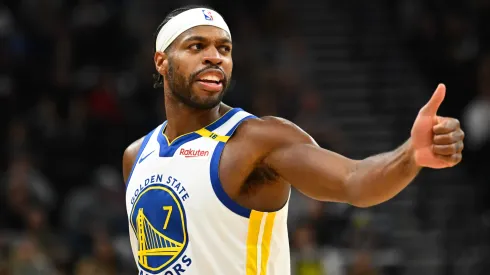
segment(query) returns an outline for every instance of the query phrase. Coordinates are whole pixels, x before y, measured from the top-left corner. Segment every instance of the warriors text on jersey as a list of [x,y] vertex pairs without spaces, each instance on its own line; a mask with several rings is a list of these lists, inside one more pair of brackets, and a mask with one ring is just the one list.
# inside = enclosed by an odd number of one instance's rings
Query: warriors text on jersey
[[254,116],[237,108],[231,110],[213,123],[197,131],[178,137],[171,144],[163,134],[165,123],[159,126],[145,137],[137,156],[127,183],[126,204],[130,229],[131,246],[140,275],[158,274],[163,275],[290,275],[290,260],[287,227],[287,204],[277,212],[266,213],[248,209],[237,204],[223,190],[218,173],[219,160],[224,147],[229,138],[241,122]]

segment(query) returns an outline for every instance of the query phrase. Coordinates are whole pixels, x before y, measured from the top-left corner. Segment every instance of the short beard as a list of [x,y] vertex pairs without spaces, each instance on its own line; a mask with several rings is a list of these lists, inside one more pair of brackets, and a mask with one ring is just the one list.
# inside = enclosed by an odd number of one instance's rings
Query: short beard
[[169,66],[167,78],[168,83],[171,93],[181,102],[185,105],[192,108],[202,110],[206,110],[211,109],[215,107],[220,104],[228,88],[229,79],[225,76],[223,83],[223,89],[218,96],[218,98],[208,101],[200,101],[197,96],[194,95],[192,91],[192,85],[197,75],[204,71],[208,69],[215,68],[220,69],[216,66],[209,66],[201,70],[190,75],[187,79],[182,75],[176,73],[173,63],[170,59],[169,61]]

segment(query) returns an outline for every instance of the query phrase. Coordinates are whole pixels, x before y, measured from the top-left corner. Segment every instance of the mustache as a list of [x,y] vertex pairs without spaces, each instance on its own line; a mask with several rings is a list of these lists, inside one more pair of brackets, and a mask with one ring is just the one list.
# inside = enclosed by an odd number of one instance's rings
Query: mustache
[[225,87],[228,82],[228,78],[224,71],[218,66],[214,65],[211,65],[206,67],[191,74],[191,80],[194,81],[197,79],[197,75],[201,74],[203,72],[211,69],[215,69],[221,71],[224,77],[223,81],[223,83]]

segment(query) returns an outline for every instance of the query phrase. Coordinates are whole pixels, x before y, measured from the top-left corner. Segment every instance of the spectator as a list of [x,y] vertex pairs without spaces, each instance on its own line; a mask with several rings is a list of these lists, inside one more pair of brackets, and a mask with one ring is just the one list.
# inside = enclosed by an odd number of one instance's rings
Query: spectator
[[379,274],[376,270],[372,265],[371,261],[371,257],[369,253],[363,251],[356,254],[354,262],[352,266],[349,270],[348,275],[377,275]]
[[93,249],[91,255],[81,259],[76,266],[74,275],[88,275],[92,274],[109,275],[117,275],[117,266],[115,260],[115,256],[113,248],[105,232],[95,231],[92,245]]
[[56,275],[56,271],[53,265],[48,256],[41,251],[36,241],[30,238],[26,238],[21,240],[19,244],[14,248],[11,258],[11,262],[10,273],[13,275],[29,275],[33,274],[46,275]]
[[292,275],[344,275],[344,262],[341,254],[337,249],[327,248],[318,245],[316,238],[315,229],[312,224],[305,223],[299,226],[294,233],[292,241],[293,241],[292,266]]

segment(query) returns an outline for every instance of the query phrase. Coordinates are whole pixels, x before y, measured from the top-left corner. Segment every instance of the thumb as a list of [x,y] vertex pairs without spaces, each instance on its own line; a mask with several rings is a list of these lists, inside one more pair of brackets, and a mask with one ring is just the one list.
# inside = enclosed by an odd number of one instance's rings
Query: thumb
[[422,108],[419,113],[422,115],[429,116],[435,116],[439,108],[445,97],[446,92],[446,88],[444,84],[439,84],[428,103],[424,106]]

